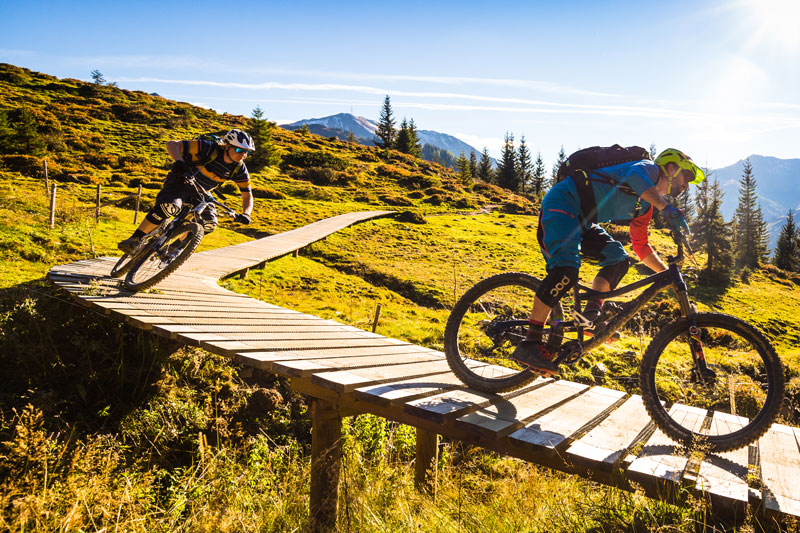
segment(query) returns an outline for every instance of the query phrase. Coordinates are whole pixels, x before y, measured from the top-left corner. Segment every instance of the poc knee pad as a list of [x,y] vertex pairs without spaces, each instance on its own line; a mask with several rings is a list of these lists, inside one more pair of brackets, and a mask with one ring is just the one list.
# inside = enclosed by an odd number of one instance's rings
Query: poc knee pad
[[627,272],[630,266],[630,258],[626,257],[622,262],[607,266],[601,268],[597,275],[608,281],[612,290],[619,284]]
[[579,273],[579,268],[559,266],[550,270],[537,291],[536,296],[549,307],[553,307],[573,286],[577,282]]
[[212,232],[216,229],[217,225],[215,221],[214,222],[210,221],[203,221],[203,222],[202,226],[206,235]]

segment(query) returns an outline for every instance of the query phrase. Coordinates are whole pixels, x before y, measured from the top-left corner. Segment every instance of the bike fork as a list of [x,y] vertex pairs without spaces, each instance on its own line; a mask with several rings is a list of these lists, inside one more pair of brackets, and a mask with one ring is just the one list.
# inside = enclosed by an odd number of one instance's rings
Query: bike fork
[[700,379],[704,379],[708,377],[713,377],[713,372],[707,366],[699,329],[696,324],[695,317],[697,313],[696,306],[690,301],[686,284],[681,276],[678,282],[673,285],[680,305],[681,315],[688,318],[689,323],[687,331],[687,340],[692,356],[695,369]]

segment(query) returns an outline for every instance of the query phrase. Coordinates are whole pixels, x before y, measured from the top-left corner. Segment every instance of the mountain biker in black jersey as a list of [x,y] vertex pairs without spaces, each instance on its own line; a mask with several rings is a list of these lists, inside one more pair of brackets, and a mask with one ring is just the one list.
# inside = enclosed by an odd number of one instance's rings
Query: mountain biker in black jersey
[[[142,238],[158,226],[164,219],[178,214],[184,202],[188,202],[197,194],[195,190],[184,183],[184,177],[188,174],[194,175],[197,184],[210,191],[230,178],[239,187],[242,200],[242,213],[235,215],[235,223],[250,224],[253,204],[249,173],[244,162],[247,155],[256,148],[251,135],[238,129],[231,129],[218,142],[200,139],[179,141],[175,140],[166,142],[166,150],[174,162],[162,189],[157,195],[154,207],[150,210],[132,236],[118,243],[118,248],[125,253],[132,253],[140,243]],[[204,234],[212,233],[218,224],[216,211],[212,203],[202,214]]]
[[[537,290],[529,320],[530,324],[526,339],[518,345],[512,356],[518,362],[544,374],[559,374],[559,369],[542,341],[543,329],[552,308],[577,282],[581,254],[600,259],[601,268],[593,282],[593,289],[602,292],[613,290],[620,282],[628,269],[630,261],[622,245],[595,223],[623,219],[631,219],[631,234],[635,252],[649,268],[657,272],[666,270],[666,266],[647,242],[647,234],[654,207],[658,209],[672,228],[680,232],[689,229],[682,211],[665,201],[663,195],[667,194],[676,197],[688,189],[690,183],[699,184],[705,177],[704,172],[685,154],[675,149],[666,149],[654,161],[644,160],[624,163],[604,168],[602,172],[629,187],[634,194],[624,192],[616,185],[592,179],[592,172],[588,176],[593,196],[592,221],[587,224],[585,217],[586,207],[582,205],[578,179],[573,176],[558,183],[550,190],[542,201],[537,235],[546,263],[547,274]],[[584,311],[585,318],[592,320],[599,318],[602,300],[589,300]],[[638,215],[640,208],[645,214]]]

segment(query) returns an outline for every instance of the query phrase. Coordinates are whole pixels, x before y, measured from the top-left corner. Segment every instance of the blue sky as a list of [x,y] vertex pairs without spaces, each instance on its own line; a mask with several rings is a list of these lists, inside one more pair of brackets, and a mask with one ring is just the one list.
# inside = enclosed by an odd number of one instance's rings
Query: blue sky
[[568,153],[584,146],[618,144],[682,148],[699,163],[716,169],[753,154],[800,159],[800,0],[706,0],[662,2],[531,1],[457,2],[296,1],[292,2],[84,2],[30,1],[0,3],[0,60],[57,76],[88,80],[94,68],[123,88],[140,90],[230,113],[249,115],[257,105],[278,124],[347,111],[376,120],[385,94],[390,96],[397,119],[413,118],[419,128],[449,133],[496,156],[507,131],[521,138],[551,166],[562,144]]

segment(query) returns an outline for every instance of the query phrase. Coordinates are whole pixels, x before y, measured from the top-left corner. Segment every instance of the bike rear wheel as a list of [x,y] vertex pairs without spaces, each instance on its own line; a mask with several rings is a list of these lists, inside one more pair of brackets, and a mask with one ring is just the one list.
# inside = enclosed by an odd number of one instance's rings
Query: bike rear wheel
[[173,231],[158,250],[152,242],[147,250],[142,252],[140,258],[127,274],[125,281],[125,288],[132,291],[144,290],[153,286],[175,271],[193,252],[197,247],[205,234],[200,224],[192,222],[186,222]]
[[[527,335],[529,314],[540,280],[527,274],[511,272],[493,276],[481,281],[467,291],[455,305],[449,317],[445,331],[445,352],[449,366],[459,379],[472,388],[486,392],[497,393],[517,389],[534,380],[539,375],[513,361],[510,357],[518,343]],[[562,319],[561,304],[556,304],[551,313],[549,323],[546,327],[544,339],[549,349],[554,352],[561,344],[560,324]]]
[[[767,431],[778,415],[784,395],[785,381],[782,363],[771,344],[761,332],[750,324],[732,316],[716,313],[703,313],[688,317],[682,317],[664,327],[653,339],[642,358],[640,385],[646,409],[658,427],[673,440],[689,446],[695,445],[713,452],[734,450],[752,443]],[[700,372],[695,364],[690,341],[703,354],[708,370]],[[689,332],[693,325],[697,327],[697,331]]]

